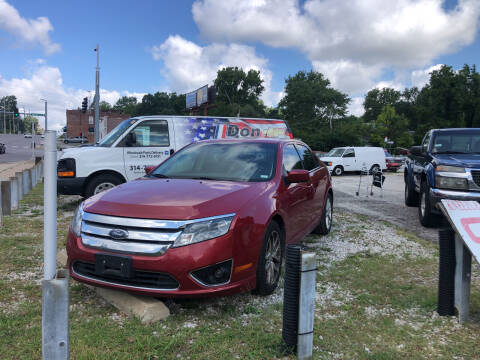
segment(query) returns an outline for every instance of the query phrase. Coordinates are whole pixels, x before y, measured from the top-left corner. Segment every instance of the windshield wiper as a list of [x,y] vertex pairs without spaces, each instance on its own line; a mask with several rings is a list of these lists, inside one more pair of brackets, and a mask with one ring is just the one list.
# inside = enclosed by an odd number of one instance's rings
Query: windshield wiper
[[435,154],[466,154],[465,152],[455,151],[440,151],[438,152],[433,153]]
[[152,174],[148,174],[157,178],[169,178],[169,177],[163,174],[159,174],[151,173]]
[[200,180],[216,180],[218,179],[208,177],[200,176],[198,177],[192,177],[189,179]]

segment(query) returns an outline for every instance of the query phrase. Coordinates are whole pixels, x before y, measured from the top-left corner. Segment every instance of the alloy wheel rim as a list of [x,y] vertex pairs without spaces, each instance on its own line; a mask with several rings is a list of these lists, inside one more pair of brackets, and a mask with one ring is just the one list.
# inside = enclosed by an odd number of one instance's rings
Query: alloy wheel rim
[[325,212],[325,222],[327,230],[330,229],[332,217],[332,209],[331,202],[328,198],[327,201]]
[[115,187],[115,185],[111,183],[102,183],[98,185],[97,186],[94,191],[94,194],[97,194],[101,192],[105,191],[114,187]]
[[281,258],[281,247],[280,234],[276,231],[272,231],[269,236],[267,243],[265,254],[265,270],[266,280],[269,285],[274,285],[278,276],[280,272]]
[[341,173],[341,169],[340,168],[336,168],[335,171],[335,173],[338,177]]

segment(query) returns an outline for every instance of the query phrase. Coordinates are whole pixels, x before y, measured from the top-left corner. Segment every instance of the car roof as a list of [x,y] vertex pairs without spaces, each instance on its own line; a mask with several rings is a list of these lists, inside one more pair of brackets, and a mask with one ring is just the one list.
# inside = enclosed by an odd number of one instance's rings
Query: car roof
[[303,143],[303,141],[297,139],[283,138],[243,138],[239,139],[215,139],[203,140],[196,143],[275,143],[280,144],[290,142],[294,142]]

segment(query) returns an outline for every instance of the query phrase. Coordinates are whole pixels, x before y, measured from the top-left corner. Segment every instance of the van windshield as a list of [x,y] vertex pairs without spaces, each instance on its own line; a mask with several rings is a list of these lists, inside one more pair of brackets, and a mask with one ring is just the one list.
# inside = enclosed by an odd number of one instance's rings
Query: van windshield
[[343,154],[345,150],[344,148],[335,148],[331,150],[330,151],[326,156],[329,157],[341,157]]
[[111,131],[102,139],[98,142],[97,146],[106,147],[110,147],[128,128],[136,122],[136,119],[128,119],[123,121],[118,125]]

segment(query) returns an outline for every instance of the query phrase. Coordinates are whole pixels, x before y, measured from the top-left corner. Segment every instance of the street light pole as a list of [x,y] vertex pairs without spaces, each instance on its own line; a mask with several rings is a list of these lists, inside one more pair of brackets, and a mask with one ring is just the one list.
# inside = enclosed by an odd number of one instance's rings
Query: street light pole
[[45,127],[44,131],[47,131],[48,129],[47,111],[47,100],[45,99],[41,99],[39,100],[44,101],[45,105],[45,111],[44,115],[45,121]]
[[6,108],[5,110],[6,105],[5,102],[5,97],[3,103],[4,103],[3,110],[4,127],[4,134],[6,134],[6,123],[5,112]]
[[95,100],[95,108],[94,129],[94,144],[96,144],[99,140],[99,100],[100,102],[99,85],[100,70],[99,63],[99,46],[98,43],[95,49],[97,53],[97,57],[96,78]]

